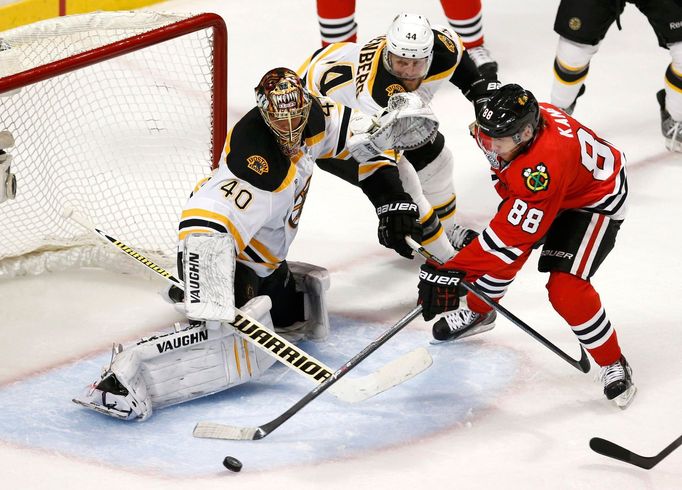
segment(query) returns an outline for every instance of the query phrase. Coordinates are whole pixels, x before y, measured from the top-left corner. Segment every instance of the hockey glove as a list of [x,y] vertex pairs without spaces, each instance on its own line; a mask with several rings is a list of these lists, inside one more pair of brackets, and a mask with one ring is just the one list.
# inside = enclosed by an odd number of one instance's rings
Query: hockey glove
[[475,114],[477,116],[485,106],[494,92],[500,87],[500,82],[496,80],[487,80],[482,78],[473,82],[469,90],[464,95],[474,104]]
[[427,321],[431,320],[437,315],[448,311],[457,309],[459,306],[460,281],[465,277],[465,273],[458,270],[438,269],[427,262],[421,266],[419,275],[420,279],[418,287],[418,304],[422,305],[422,312],[423,318]]
[[405,240],[405,236],[409,236],[420,242],[422,233],[418,209],[417,205],[406,195],[405,197],[377,207],[376,211],[379,219],[378,234],[379,242],[384,246],[392,249],[402,256],[408,258],[412,259],[412,250]]

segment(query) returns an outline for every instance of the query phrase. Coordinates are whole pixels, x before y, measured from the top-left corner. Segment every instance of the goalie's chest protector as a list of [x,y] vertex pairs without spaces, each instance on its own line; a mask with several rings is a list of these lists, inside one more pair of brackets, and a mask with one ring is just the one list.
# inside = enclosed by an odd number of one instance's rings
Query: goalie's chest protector
[[[226,147],[226,160],[206,183],[193,194],[185,208],[180,226],[180,237],[189,232],[229,231],[235,239],[239,261],[254,269],[261,277],[269,275],[287,256],[289,247],[295,238],[312,177],[315,158],[327,149],[325,119],[319,104],[313,104],[309,120],[303,135],[305,144],[297,154],[290,158],[281,153],[273,135],[263,121],[257,109],[252,110],[238,122],[228,136]],[[206,230],[196,226],[197,222],[205,225]]]

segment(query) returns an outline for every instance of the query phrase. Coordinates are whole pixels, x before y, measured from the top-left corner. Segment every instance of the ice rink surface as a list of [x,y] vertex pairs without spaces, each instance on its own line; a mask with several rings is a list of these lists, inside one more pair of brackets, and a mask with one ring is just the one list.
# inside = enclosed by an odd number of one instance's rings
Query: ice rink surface
[[[97,376],[113,341],[127,342],[171,324],[179,315],[158,297],[159,282],[97,270],[82,270],[0,281],[0,409],[0,472],[3,489],[110,488],[126,489],[301,488],[342,489],[491,488],[518,489],[675,489],[682,488],[682,449],[648,472],[598,455],[587,447],[591,436],[605,437],[643,455],[654,455],[681,434],[682,383],[680,282],[682,262],[675,247],[680,241],[682,157],[664,150],[655,93],[661,88],[669,54],[658,47],[651,26],[630,3],[622,17],[623,32],[613,27],[591,65],[586,94],[579,100],[575,116],[628,154],[630,209],[614,250],[593,280],[631,364],[639,391],[631,407],[622,412],[603,398],[596,368],[587,375],[578,372],[510,323],[500,319],[492,332],[455,344],[430,346],[430,325],[418,319],[358,368],[361,375],[417,346],[427,346],[435,364],[419,377],[364,403],[349,406],[325,394],[263,441],[227,442],[192,439],[191,430],[197,419],[252,426],[273,419],[313,387],[279,365],[261,380],[218,395],[158,412],[146,423],[124,423],[79,409],[68,401]],[[288,258],[318,264],[331,270],[332,338],[326,343],[302,345],[334,368],[357,352],[415,305],[418,261],[408,262],[376,244],[376,217],[361,192],[321,171],[315,172],[297,240]],[[177,1],[153,6],[168,11],[213,11],[225,16],[229,32],[229,124],[234,124],[253,104],[252,89],[264,72],[275,66],[297,67],[320,45],[314,1]],[[557,1],[484,0],[484,27],[488,46],[499,63],[501,82],[520,82],[541,100],[549,100],[556,36],[552,28]],[[481,230],[496,208],[497,199],[490,184],[486,160],[468,136],[467,125],[474,118],[471,106],[454,86],[437,94],[434,104],[447,143],[455,154],[459,222]],[[547,302],[544,276],[536,271],[531,258],[506,296],[503,304],[568,353],[577,355],[577,340]],[[417,1],[358,1],[359,40],[364,41],[384,31],[397,11],[415,11]],[[439,1],[417,3],[433,23],[445,23]],[[229,454],[245,462],[241,474],[230,473],[219,464]]]

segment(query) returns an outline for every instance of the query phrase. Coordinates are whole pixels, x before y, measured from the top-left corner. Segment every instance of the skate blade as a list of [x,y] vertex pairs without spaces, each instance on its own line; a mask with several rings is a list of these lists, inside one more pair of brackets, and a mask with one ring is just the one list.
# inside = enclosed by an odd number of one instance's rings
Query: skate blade
[[622,410],[626,410],[632,402],[637,391],[637,389],[635,385],[630,386],[625,392],[613,399],[614,403]]
[[491,330],[495,327],[495,323],[493,321],[492,323],[483,325],[479,325],[474,328],[465,331],[461,334],[457,336],[450,339],[444,340],[431,339],[430,342],[431,345],[436,345],[450,343],[455,341],[461,339],[482,333]]
[[120,412],[116,412],[105,408],[99,405],[74,398],[72,401],[76,404],[86,408],[108,416],[122,420],[128,420],[128,414],[124,414]]

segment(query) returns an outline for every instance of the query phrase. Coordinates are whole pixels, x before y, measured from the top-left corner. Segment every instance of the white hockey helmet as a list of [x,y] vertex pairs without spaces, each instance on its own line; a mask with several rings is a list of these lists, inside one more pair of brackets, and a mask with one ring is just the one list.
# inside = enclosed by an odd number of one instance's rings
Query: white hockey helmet
[[[386,34],[386,48],[383,54],[383,62],[386,69],[396,77],[404,79],[413,79],[424,78],[428,72],[433,58],[434,35],[428,19],[422,15],[402,13],[395,17]],[[401,63],[411,61],[412,68],[400,69],[395,62],[397,57]]]

